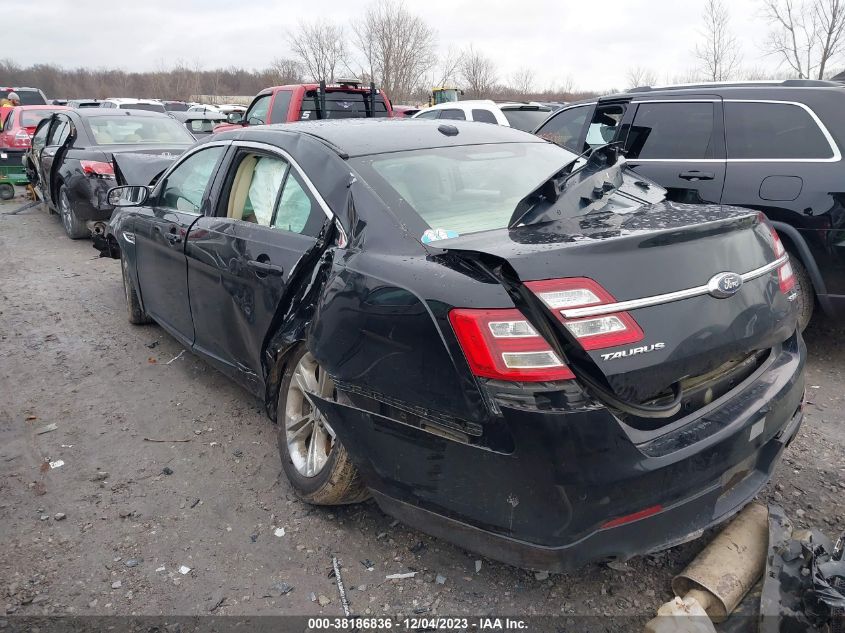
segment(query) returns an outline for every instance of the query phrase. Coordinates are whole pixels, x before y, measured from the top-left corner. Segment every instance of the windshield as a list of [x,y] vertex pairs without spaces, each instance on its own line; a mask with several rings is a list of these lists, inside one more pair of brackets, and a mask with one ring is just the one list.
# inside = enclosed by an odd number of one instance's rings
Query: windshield
[[511,127],[525,131],[532,131],[538,127],[551,113],[551,109],[517,109],[503,108],[502,111],[510,124]]
[[39,122],[49,117],[58,110],[42,109],[37,110],[23,110],[21,113],[21,127],[33,128],[37,126]]
[[435,148],[358,157],[349,161],[361,176],[401,218],[416,215],[441,238],[507,227],[517,204],[561,168],[575,159],[575,154],[553,144],[528,142]]
[[96,143],[101,145],[120,144],[192,144],[194,139],[181,124],[170,118],[159,118],[136,116],[103,116],[91,117],[87,121]]
[[143,103],[133,103],[131,104],[121,104],[117,107],[120,109],[128,109],[148,111],[161,112],[166,112],[165,108],[163,104]]

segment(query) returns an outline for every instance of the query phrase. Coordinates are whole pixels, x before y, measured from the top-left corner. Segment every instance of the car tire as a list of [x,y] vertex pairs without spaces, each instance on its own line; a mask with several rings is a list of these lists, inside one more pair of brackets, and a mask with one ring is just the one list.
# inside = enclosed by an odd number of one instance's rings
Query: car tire
[[5,201],[13,199],[15,195],[15,191],[13,185],[6,183],[2,183],[0,186],[0,199]]
[[345,448],[328,425],[320,412],[312,404],[306,393],[316,392],[325,397],[334,398],[335,389],[330,377],[324,373],[303,343],[292,352],[283,375],[279,392],[277,412],[277,438],[283,469],[296,494],[306,502],[316,505],[341,505],[357,503],[366,500],[370,496]]
[[802,262],[794,253],[790,253],[790,261],[796,280],[798,295],[797,301],[799,306],[798,327],[802,333],[808,325],[813,315],[815,304],[815,294],[812,282],[806,269]]
[[125,257],[121,256],[121,266],[123,283],[126,302],[128,319],[131,324],[140,325],[151,323],[152,319],[144,312],[139,299],[133,282],[130,277],[128,269],[128,263]]
[[59,199],[59,210],[63,225],[68,236],[72,239],[81,239],[86,237],[90,237],[90,233],[84,221],[79,220],[75,212],[72,207],[66,186],[62,184],[59,189],[58,197]]

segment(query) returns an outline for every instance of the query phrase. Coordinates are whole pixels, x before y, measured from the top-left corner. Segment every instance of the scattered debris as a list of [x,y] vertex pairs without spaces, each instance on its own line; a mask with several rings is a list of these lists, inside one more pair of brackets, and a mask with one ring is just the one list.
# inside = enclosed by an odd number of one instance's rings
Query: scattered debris
[[398,573],[392,574],[385,576],[386,580],[397,580],[411,578],[415,576],[417,572],[408,572],[406,573]]
[[367,559],[364,560],[359,562],[369,571],[373,571],[374,569],[374,564],[371,560]]
[[179,439],[164,439],[152,438],[144,437],[144,441],[160,443],[180,443],[187,442],[191,441],[191,438]]
[[91,481],[103,481],[109,478],[109,473],[105,471],[99,471],[92,477]]
[[285,530],[283,527],[279,527],[274,529],[274,535],[277,537],[281,537],[285,535]]
[[475,563],[475,572],[479,574],[482,568],[482,561],[480,560],[476,560]]
[[409,551],[414,554],[419,554],[427,548],[426,544],[422,541],[419,541],[413,546],[409,548]]
[[208,611],[213,612],[221,606],[225,600],[225,596],[221,590],[217,590],[212,596],[209,602],[209,606]]
[[41,514],[39,518],[41,521],[47,521],[49,518],[49,516],[45,514]]
[[60,444],[61,448],[73,448],[74,445],[70,444]]
[[154,570],[158,573],[160,573],[166,571],[166,567],[165,566],[161,566]]
[[268,594],[263,597],[280,597],[289,593],[293,591],[295,587],[283,581],[278,581],[269,587]]
[[25,417],[26,421],[33,421],[38,419],[38,417],[34,415],[29,415]]
[[66,463],[62,460],[60,459],[58,460],[49,462],[49,465],[50,469],[55,469],[60,467],[64,465]]
[[167,365],[169,365],[183,356],[185,352],[184,348],[180,353],[165,363]]
[[332,556],[332,564],[335,578],[344,614],[344,616],[349,617],[351,613],[351,611],[342,579],[338,559],[334,556]]
[[128,559],[124,561],[124,565],[128,568],[136,567],[140,564],[141,560],[139,559],[131,558],[133,559]]
[[117,589],[121,588],[122,584],[123,583],[119,580],[112,582],[111,587],[113,589]]
[[61,521],[65,519],[66,519],[66,514],[62,512],[58,512],[53,517],[55,521]]
[[322,594],[320,594],[317,598],[317,602],[321,607],[325,607],[326,606],[332,602],[330,598]]
[[174,472],[171,468],[166,466],[166,467],[163,468],[161,472],[165,475],[168,476],[173,474]]
[[148,363],[151,364],[155,364],[157,363],[157,359],[153,357],[148,357]]
[[179,569],[179,573],[183,575],[186,575],[191,572],[191,568],[184,565],[181,565]]
[[191,503],[190,508],[192,509],[196,507],[200,502],[200,500],[199,498],[195,498]]
[[313,602],[317,602],[317,597],[315,593],[313,592],[311,592],[309,596],[310,600]]
[[537,581],[544,581],[548,579],[549,577],[549,572],[547,571],[537,571],[539,572],[535,572],[534,576]]
[[616,571],[625,572],[630,570],[626,563],[621,561],[610,561],[606,563],[607,567]]
[[445,584],[447,579],[444,575],[438,574],[437,574],[435,579],[435,583],[440,585],[444,585]]
[[58,429],[58,425],[55,423],[51,423],[36,430],[35,433],[37,435],[45,434],[54,431]]
[[160,342],[159,340],[156,340],[146,344],[146,347],[150,349],[155,349],[153,348],[157,347]]

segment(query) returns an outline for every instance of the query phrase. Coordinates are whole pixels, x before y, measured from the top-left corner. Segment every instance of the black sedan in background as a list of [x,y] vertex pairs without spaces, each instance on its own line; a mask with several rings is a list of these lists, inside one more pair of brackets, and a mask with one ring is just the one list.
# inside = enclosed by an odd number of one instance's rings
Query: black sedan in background
[[148,161],[170,158],[162,169],[196,141],[185,128],[166,114],[129,110],[107,110],[90,108],[82,110],[64,110],[41,122],[35,131],[31,146],[23,160],[31,182],[35,185],[50,211],[59,213],[68,236],[74,239],[86,237],[103,231],[113,209],[107,200],[107,190],[117,184],[114,160],[116,156],[127,154],[144,154]]
[[228,121],[227,117],[221,113],[208,111],[171,111],[167,113],[186,127],[186,129],[197,139],[212,134],[215,126]]
[[277,421],[282,466],[296,493],[313,504],[343,504],[373,496],[385,511],[416,527],[500,560],[535,569],[562,570],[592,560],[631,556],[677,543],[734,514],[761,489],[802,420],[805,348],[796,329],[795,280],[782,245],[765,217],[750,209],[665,203],[665,190],[628,170],[613,146],[599,149],[581,166],[574,153],[516,129],[469,122],[410,120],[346,120],[249,127],[213,135],[181,156],[153,187],[124,186],[109,192],[117,210],[99,247],[120,260],[130,323],[157,322],[184,345],[263,399],[269,415]]

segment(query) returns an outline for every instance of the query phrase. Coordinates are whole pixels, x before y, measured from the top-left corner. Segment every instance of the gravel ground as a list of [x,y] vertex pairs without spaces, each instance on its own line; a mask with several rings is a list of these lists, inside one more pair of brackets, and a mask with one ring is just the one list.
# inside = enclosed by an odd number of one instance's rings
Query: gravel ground
[[[0,203],[0,423],[0,607],[10,614],[186,615],[205,614],[343,614],[333,578],[328,577],[332,553],[339,557],[353,612],[361,614],[543,615],[578,614],[648,615],[671,596],[668,582],[705,544],[706,538],[620,566],[591,565],[574,574],[544,577],[476,556],[399,524],[370,503],[337,509],[313,508],[295,498],[280,469],[273,427],[254,398],[183,348],[157,326],[134,327],[127,323],[118,261],[98,258],[89,241],[69,241],[56,218],[39,206],[16,215],[5,215],[23,202]],[[807,417],[802,431],[781,463],[764,496],[782,503],[799,525],[816,525],[832,536],[845,529],[845,446],[842,422],[845,399],[845,330],[817,321],[805,335],[810,349]],[[385,580],[385,575],[416,570],[413,579]]]

